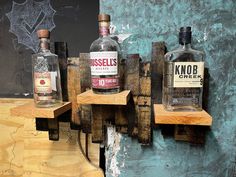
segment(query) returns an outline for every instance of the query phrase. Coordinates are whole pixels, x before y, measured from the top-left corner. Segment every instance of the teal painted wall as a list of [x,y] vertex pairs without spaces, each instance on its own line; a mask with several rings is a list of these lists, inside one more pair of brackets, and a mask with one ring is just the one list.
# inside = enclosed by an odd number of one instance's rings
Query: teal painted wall
[[[123,134],[120,138],[119,143],[115,150],[111,147],[107,153],[108,162],[106,173],[108,177],[114,176],[125,177],[236,177],[236,60],[235,56],[236,40],[236,0],[204,0],[200,1],[192,0],[147,0],[143,1],[139,0],[100,0],[100,12],[104,12],[110,14],[112,18],[112,22],[116,29],[116,34],[124,34],[131,33],[132,41],[135,41],[134,45],[128,46],[131,50],[139,52],[145,60],[150,60],[151,54],[151,42],[165,40],[169,50],[175,49],[178,45],[178,31],[179,27],[189,25],[193,27],[193,44],[194,48],[205,51],[206,57],[206,67],[208,67],[210,76],[209,83],[209,90],[208,111],[214,118],[211,130],[207,133],[205,145],[198,146],[187,143],[174,141],[171,137],[165,138],[159,129],[153,130],[153,145],[150,147],[143,147],[135,140]],[[109,160],[114,154],[116,159],[115,164]]]

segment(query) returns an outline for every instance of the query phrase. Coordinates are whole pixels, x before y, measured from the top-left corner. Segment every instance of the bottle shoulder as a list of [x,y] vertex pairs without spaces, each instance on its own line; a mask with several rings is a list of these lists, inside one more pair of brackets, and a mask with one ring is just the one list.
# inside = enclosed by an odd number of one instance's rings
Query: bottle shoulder
[[166,53],[165,56],[165,60],[168,61],[174,61],[172,62],[179,61],[203,61],[205,55],[203,51],[201,51],[190,48],[184,49],[186,48],[178,48],[174,50]]
[[120,49],[119,44],[114,40],[108,36],[106,37],[100,37],[93,42],[90,47],[90,52],[101,51],[119,51]]
[[49,57],[52,58],[50,57],[57,58],[58,56],[56,54],[52,53],[49,51],[43,52],[41,51],[35,54],[33,54],[33,57],[41,57],[39,56],[44,57]]

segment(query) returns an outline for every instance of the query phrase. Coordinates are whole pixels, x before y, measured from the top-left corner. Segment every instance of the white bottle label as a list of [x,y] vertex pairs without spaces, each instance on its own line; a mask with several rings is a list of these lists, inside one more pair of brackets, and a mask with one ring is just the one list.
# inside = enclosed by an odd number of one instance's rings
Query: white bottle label
[[53,91],[51,90],[56,91],[57,91],[56,82],[57,72],[37,72],[35,73],[34,74],[35,89],[35,93],[50,93]]
[[39,73],[41,72],[37,72],[35,73],[34,74],[34,78],[35,92],[36,94],[41,93],[45,93],[50,94],[52,91],[51,83],[51,79],[50,72],[45,72]]
[[90,61],[91,71],[91,75],[97,76],[102,75],[117,75],[118,73],[118,53],[115,51],[107,51],[105,52],[90,52]]
[[56,80],[57,76],[57,72],[50,72],[51,80],[51,86],[53,91],[57,91]]
[[174,65],[174,74],[173,83],[173,87],[178,88],[182,87],[183,88],[190,88],[190,87],[194,88],[203,87],[204,71],[204,62],[175,62]]

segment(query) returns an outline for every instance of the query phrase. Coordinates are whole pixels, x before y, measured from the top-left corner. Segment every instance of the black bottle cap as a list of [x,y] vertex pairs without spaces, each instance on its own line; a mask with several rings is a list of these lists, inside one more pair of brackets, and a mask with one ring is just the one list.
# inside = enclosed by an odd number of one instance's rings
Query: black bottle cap
[[191,31],[191,27],[187,26],[189,27],[182,27],[180,28],[179,37],[179,43],[183,45],[184,44],[190,44],[191,42],[191,38],[192,32]]

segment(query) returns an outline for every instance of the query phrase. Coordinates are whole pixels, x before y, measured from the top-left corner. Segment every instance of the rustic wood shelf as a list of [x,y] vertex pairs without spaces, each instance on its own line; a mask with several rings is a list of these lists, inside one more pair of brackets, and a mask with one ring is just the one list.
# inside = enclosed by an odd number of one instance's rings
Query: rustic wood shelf
[[36,118],[38,117],[43,118],[47,118],[52,119],[57,117],[58,116],[71,109],[72,105],[71,102],[65,102],[61,105],[56,107],[46,108],[39,108],[35,107],[33,100],[30,100],[29,102],[23,105],[21,105],[11,109],[11,115],[14,116],[19,116],[27,118]]
[[105,94],[94,94],[92,90],[88,90],[88,91],[82,93],[77,96],[77,103],[80,104],[91,104],[108,105],[126,105],[130,97],[130,90],[125,90],[119,93],[115,94],[103,95]]
[[[99,163],[99,145],[91,143],[91,135],[89,135],[88,141],[85,142],[86,136],[83,132],[80,135],[80,139],[83,150],[85,148],[85,143],[88,143],[89,158],[91,161],[87,159],[77,142],[78,140],[78,132],[71,130],[68,122],[60,122],[60,141],[54,142],[48,140],[48,132],[43,131],[39,133],[35,128],[35,121],[24,117],[17,117],[10,114],[12,109],[26,104],[33,103],[32,99],[10,98],[0,98],[0,109],[1,117],[0,126],[2,131],[0,145],[2,151],[7,153],[1,157],[1,163],[0,161],[1,170],[6,169],[7,171],[9,164],[13,165],[11,173],[20,174],[16,176],[23,176],[22,173],[29,173],[25,176],[46,176],[50,177],[55,176],[62,176],[73,177],[77,176],[82,177],[104,177],[103,171],[98,167]],[[10,173],[8,176],[15,176]],[[9,151],[9,149],[14,149],[14,151]],[[14,154],[14,159],[12,162],[12,157]],[[79,165],[80,170],[76,170]],[[49,120],[55,120],[54,118]]]
[[192,112],[174,112],[166,111],[163,106],[162,104],[154,104],[154,108],[155,124],[172,124],[179,125],[177,124],[188,125],[196,125],[207,126],[211,126],[212,124],[212,118],[206,111]]

